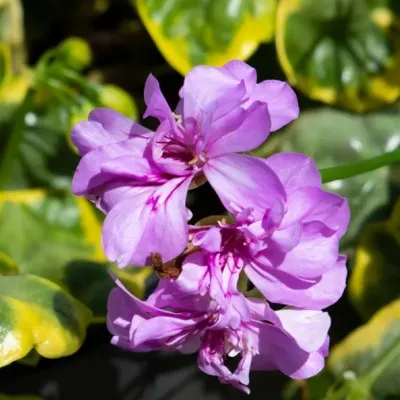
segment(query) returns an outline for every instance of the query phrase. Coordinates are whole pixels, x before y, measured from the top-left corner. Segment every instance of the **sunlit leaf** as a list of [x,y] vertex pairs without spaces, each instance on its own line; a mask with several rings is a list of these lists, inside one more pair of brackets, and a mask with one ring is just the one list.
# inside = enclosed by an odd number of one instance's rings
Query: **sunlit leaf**
[[23,8],[20,0],[0,0],[0,42],[3,42],[11,49],[12,70],[14,74],[18,74],[23,70],[25,63],[24,35],[23,16]]
[[[394,107],[378,112],[360,115],[332,109],[327,107],[312,111],[303,112],[298,120],[293,123],[283,132],[275,137],[274,151],[292,151],[305,153],[312,157],[320,168],[332,167],[353,162],[380,154],[384,152],[397,149],[400,143],[400,111],[398,107]],[[374,171],[347,179],[333,181],[324,186],[329,190],[338,193],[348,198],[351,209],[351,221],[347,233],[342,242],[343,246],[349,245],[356,236],[361,226],[371,214],[375,210],[387,202],[389,195],[389,168],[385,167]],[[267,140],[266,147],[261,147],[253,153],[259,156],[267,156],[271,146]]]
[[[69,189],[73,172],[78,162],[78,158],[69,147],[65,138],[66,132],[70,127],[69,122],[69,113],[66,107],[48,104],[36,107],[25,116],[25,130],[18,157],[14,161],[11,176],[8,182],[9,189],[22,189],[31,187],[46,186]],[[5,144],[9,137],[16,105],[12,104],[1,104],[0,109],[0,147],[4,148]]]
[[326,370],[317,375],[306,380],[291,380],[285,387],[283,391],[283,400],[320,400],[324,398],[333,382],[332,377]]
[[373,383],[372,392],[375,399],[385,399],[389,396],[400,395],[400,381],[398,378],[400,371],[400,300],[396,300],[378,311],[369,322],[355,330],[341,342],[332,349],[328,362],[328,367],[330,371],[334,373],[337,379],[342,379],[345,373],[348,375],[352,374],[356,380],[360,377],[363,377],[363,384]]
[[6,254],[0,251],[0,275],[15,275],[19,273],[18,268],[15,262]]
[[109,274],[109,269],[113,268],[118,275],[136,295],[140,297],[144,294],[146,279],[150,273],[150,269],[136,269],[120,272],[108,263],[103,253],[101,245],[101,225],[92,207],[86,200],[67,194],[52,194],[39,190],[0,192],[0,251],[3,251],[15,261],[21,274],[35,274],[46,278],[56,283],[67,290],[90,308],[96,317],[103,318],[106,312],[106,304],[109,291],[114,287],[114,283]]
[[4,43],[0,43],[0,92],[2,91],[6,83],[9,79],[11,74],[11,69],[10,54],[9,47]]
[[376,108],[386,103],[393,103],[400,96],[400,32],[390,0],[318,0],[281,0],[278,9],[276,40],[280,62],[290,82],[312,98],[331,104],[336,104],[355,111],[363,111]]
[[22,395],[16,396],[6,395],[0,394],[0,400],[44,400],[40,397],[31,395]]
[[180,73],[185,74],[195,65],[204,64],[219,66],[232,59],[238,58],[245,60],[255,51],[260,43],[271,40],[274,33],[276,0],[219,0],[215,1],[203,0],[192,1],[180,0],[131,0],[136,6],[143,22],[165,59]]
[[376,311],[381,307],[400,296],[400,270],[399,266],[400,242],[400,202],[398,202],[395,207],[390,218],[386,221],[370,224],[363,229],[359,242],[356,248],[354,268],[353,268],[349,283],[349,292],[350,298],[358,311],[367,319]]
[[87,326],[91,318],[91,311],[55,284],[45,279],[36,276],[29,275],[25,276],[0,276],[0,368],[26,356],[34,347],[40,355],[49,358],[56,358],[69,355],[77,351],[83,342]]

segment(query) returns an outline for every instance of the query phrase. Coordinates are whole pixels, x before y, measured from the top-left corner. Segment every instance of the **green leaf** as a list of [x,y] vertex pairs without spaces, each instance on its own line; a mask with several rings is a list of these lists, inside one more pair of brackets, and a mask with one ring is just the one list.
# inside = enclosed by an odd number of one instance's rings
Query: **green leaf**
[[29,275],[25,276],[0,276],[0,368],[22,358],[34,348],[41,355],[48,358],[57,358],[72,354],[78,350],[83,342],[87,326],[91,319],[91,311],[55,284],[45,279],[36,276]]
[[[293,123],[275,138],[275,144],[266,143],[266,147],[261,147],[253,153],[259,156],[268,156],[272,146],[274,151],[290,151],[305,153],[312,157],[319,168],[327,168],[342,165],[369,158],[390,151],[397,149],[400,143],[400,132],[398,128],[400,121],[400,113],[398,105],[386,110],[362,115],[354,114],[325,107],[317,110],[303,112],[298,120]],[[373,212],[386,203],[389,197],[389,168],[385,167],[364,174],[345,179],[333,181],[324,185],[326,189],[337,193],[347,198],[351,209],[351,221],[347,233],[341,242],[343,246],[348,246],[356,237],[361,226]]]
[[[19,154],[13,163],[11,176],[8,182],[8,189],[23,189],[31,187],[48,186],[55,188],[65,188],[69,190],[71,182],[71,177],[79,159],[71,150],[65,138],[65,133],[69,128],[69,112],[66,107],[54,105],[54,106],[43,105],[36,107],[25,116],[25,132],[19,150]],[[4,148],[9,136],[16,106],[12,104],[1,104],[0,109],[0,147]]]
[[349,295],[353,304],[363,317],[367,319],[380,308],[400,296],[400,272],[398,260],[398,256],[400,253],[400,202],[397,202],[391,216],[388,220],[367,225],[363,230],[355,252],[355,260],[349,283]]
[[86,200],[64,193],[51,193],[39,190],[0,192],[0,250],[10,256],[18,266],[21,274],[32,274],[40,276],[55,282],[76,297],[91,309],[97,320],[103,321],[105,316],[108,293],[114,287],[114,283],[109,274],[110,268],[118,275],[137,296],[142,297],[145,290],[146,279],[151,273],[150,269],[135,268],[121,271],[107,263],[101,247],[101,226],[92,207]]
[[34,349],[32,349],[27,355],[19,360],[20,363],[27,366],[34,367],[38,364],[40,360],[40,356],[38,352]]
[[13,396],[0,394],[0,400],[43,400],[43,399],[37,396],[29,395],[25,395]]
[[195,1],[179,0],[131,0],[136,6],[141,19],[164,57],[179,73],[185,74],[195,65],[203,64],[220,66],[232,59],[238,58],[244,60],[251,56],[261,42],[271,41],[274,32],[275,12],[277,0],[199,0]]
[[0,251],[0,275],[17,275],[19,271],[17,266],[15,262],[6,254]]
[[367,324],[360,327],[351,333],[341,342],[334,347],[328,360],[328,367],[338,380],[342,379],[345,374],[353,374],[355,379],[355,386],[371,389],[374,399],[383,399],[387,396],[400,395],[400,381],[397,379],[400,373],[400,300],[396,300],[378,311]]
[[333,382],[332,376],[328,373],[329,372],[325,370],[317,375],[306,380],[291,380],[285,387],[283,393],[283,400],[319,400],[323,399],[331,386]]
[[23,16],[23,8],[20,0],[0,0],[0,42],[4,42],[10,48],[13,71],[13,73],[17,74],[23,71],[25,63],[24,35]]
[[280,62],[290,82],[312,98],[330,104],[335,104],[356,111],[363,111],[376,108],[386,103],[393,103],[400,95],[400,77],[398,73],[400,65],[400,38],[395,13],[389,0],[372,1],[368,0],[321,0],[317,2],[313,0],[283,0],[279,2],[276,32],[277,49]]
[[4,43],[0,43],[0,92],[2,91],[5,85],[10,78],[11,72],[10,51],[8,46]]

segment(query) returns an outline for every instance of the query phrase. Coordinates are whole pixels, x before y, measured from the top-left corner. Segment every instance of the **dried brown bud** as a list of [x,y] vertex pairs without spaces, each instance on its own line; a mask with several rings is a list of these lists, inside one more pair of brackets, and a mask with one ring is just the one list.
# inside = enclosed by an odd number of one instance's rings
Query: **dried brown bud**
[[151,265],[155,272],[157,273],[158,277],[163,279],[167,278],[171,278],[176,279],[180,274],[182,269],[182,265],[183,257],[179,257],[174,260],[168,262],[164,264],[162,258],[161,254],[157,252],[150,254]]

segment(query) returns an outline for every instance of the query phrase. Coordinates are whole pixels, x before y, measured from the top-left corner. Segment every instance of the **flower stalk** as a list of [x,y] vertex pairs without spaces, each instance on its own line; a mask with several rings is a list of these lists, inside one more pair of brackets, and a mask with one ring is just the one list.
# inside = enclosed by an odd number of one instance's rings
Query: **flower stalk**
[[354,176],[369,172],[382,167],[387,166],[400,161],[400,149],[391,152],[385,153],[381,155],[365,160],[341,166],[334,167],[328,168],[324,168],[320,170],[322,177],[323,184],[325,183],[341,179],[345,179]]

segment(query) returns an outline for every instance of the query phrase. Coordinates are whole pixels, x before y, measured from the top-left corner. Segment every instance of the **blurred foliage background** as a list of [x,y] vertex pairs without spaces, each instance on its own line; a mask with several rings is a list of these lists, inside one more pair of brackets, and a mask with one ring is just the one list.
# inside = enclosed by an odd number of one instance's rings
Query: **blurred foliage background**
[[[35,394],[47,399],[87,399],[88,393],[101,399],[242,398],[246,397],[186,367],[194,360],[177,355],[123,355],[110,347],[105,325],[107,295],[113,284],[107,272],[112,268],[137,296],[145,296],[156,282],[149,269],[119,271],[104,258],[100,243],[101,217],[86,200],[74,198],[69,191],[72,175],[79,159],[69,139],[70,126],[84,119],[94,107],[109,107],[138,120],[144,109],[142,94],[144,82],[150,71],[158,78],[170,104],[176,103],[183,75],[197,64],[221,65],[233,58],[245,60],[257,69],[259,79],[286,79],[297,91],[302,112],[300,118],[252,153],[263,158],[277,151],[298,151],[312,155],[320,168],[346,164],[398,150],[400,141],[400,0],[0,0],[0,368],[1,391],[16,395]],[[275,374],[254,373],[251,398],[291,400],[400,400],[400,264],[400,240],[399,165],[394,164],[355,177],[326,183],[327,188],[348,198],[353,213],[350,227],[342,242],[342,251],[348,255],[349,283],[344,297],[330,309],[333,321],[331,332],[332,351],[323,373],[307,381],[289,381]],[[207,185],[189,193],[188,203],[196,219],[222,212],[222,205]],[[79,379],[84,367],[100,377],[66,390],[65,383]],[[136,372],[135,379],[123,372],[129,357]],[[36,396],[10,396],[1,394],[0,399],[35,400]],[[183,383],[179,378],[183,368],[190,373]],[[163,376],[177,370],[167,385]],[[57,382],[57,390],[48,390],[49,381]],[[46,360],[73,355],[67,359]],[[208,202],[197,200],[207,195]],[[122,385],[122,377],[131,384]],[[105,390],[114,384],[115,390]]]

